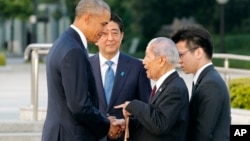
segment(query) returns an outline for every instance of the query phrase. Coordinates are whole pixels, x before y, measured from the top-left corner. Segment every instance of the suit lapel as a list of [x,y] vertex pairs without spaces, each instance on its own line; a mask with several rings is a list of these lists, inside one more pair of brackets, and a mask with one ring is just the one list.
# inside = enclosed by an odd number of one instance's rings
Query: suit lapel
[[196,83],[192,89],[192,93],[190,101],[193,99],[193,95],[194,96],[198,93],[195,92],[199,86],[202,80],[206,75],[209,71],[213,71],[214,70],[214,66],[212,65],[211,65],[207,67],[203,70],[198,78],[197,82]]
[[81,45],[84,50],[84,51],[86,55],[87,58],[88,56],[88,52],[85,47],[82,41],[80,36],[73,28],[69,27],[66,31],[67,34],[69,34],[74,37],[74,40],[75,38],[79,45],[80,44]]
[[125,56],[123,53],[120,53],[118,61],[118,64],[115,76],[115,81],[113,87],[112,93],[109,106],[108,110],[113,108],[115,102],[117,98],[121,92],[119,91],[121,91],[124,84],[128,76],[130,69],[129,61]]
[[98,53],[93,56],[92,65],[93,71],[95,75],[96,85],[97,90],[99,99],[99,103],[100,107],[106,107],[105,109],[107,109],[107,106],[105,95],[102,81],[101,73],[100,64],[99,55]]
[[199,86],[202,80],[206,75],[208,72],[214,69],[213,65],[211,65],[207,67],[203,70],[198,78],[198,79],[192,90],[192,95],[194,95],[196,90]]
[[174,78],[178,77],[178,73],[175,71],[174,73],[170,74],[170,77],[169,75],[157,90],[155,95],[152,99],[150,103],[154,103],[156,99],[160,96],[163,91],[164,93],[164,89],[166,89],[168,85]]

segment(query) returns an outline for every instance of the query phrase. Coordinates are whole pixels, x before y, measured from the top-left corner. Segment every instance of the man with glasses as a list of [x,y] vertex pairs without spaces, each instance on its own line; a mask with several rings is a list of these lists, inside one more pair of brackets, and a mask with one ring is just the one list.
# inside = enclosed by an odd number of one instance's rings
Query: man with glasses
[[224,82],[219,73],[215,70],[211,60],[213,52],[213,46],[212,39],[208,31],[203,28],[199,26],[191,26],[179,30],[171,37],[176,44],[179,52],[179,63],[183,71],[187,74],[194,73],[193,82],[194,85],[192,89],[192,93],[190,103],[190,112],[188,134],[188,141],[229,141],[230,117],[230,104],[229,95],[227,87]]

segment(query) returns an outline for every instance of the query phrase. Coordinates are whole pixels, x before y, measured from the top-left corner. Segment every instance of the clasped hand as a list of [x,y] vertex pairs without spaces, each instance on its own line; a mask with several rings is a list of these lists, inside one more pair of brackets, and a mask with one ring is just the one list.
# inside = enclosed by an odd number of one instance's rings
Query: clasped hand
[[110,121],[110,127],[108,135],[108,137],[112,139],[116,139],[120,137],[125,129],[125,120],[123,119],[115,119],[117,118],[113,116],[109,116],[111,117],[108,117]]
[[[116,119],[116,117],[112,116],[108,117],[110,121],[111,125],[110,123],[110,129],[108,134],[109,138],[114,139],[116,139],[120,137],[125,129],[126,123],[125,118],[126,119],[131,115],[132,114],[128,112],[125,110],[126,106],[130,103],[128,102],[123,103],[125,104],[118,105],[113,108],[120,109],[122,108],[123,114],[124,115],[125,119]],[[128,136],[127,134],[126,136]]]

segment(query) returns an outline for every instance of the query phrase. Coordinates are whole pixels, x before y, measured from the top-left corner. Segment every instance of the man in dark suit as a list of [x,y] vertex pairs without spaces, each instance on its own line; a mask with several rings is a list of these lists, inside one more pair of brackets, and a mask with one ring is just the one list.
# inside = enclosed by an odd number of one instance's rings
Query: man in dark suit
[[[114,106],[124,103],[126,101],[130,101],[134,99],[137,99],[142,101],[147,102],[150,94],[151,88],[150,80],[147,78],[146,73],[141,61],[138,59],[127,55],[119,51],[122,41],[124,34],[123,28],[124,28],[122,20],[118,15],[112,13],[110,20],[103,30],[103,34],[96,44],[99,49],[99,53],[97,53],[93,56],[90,57],[90,61],[93,68],[96,82],[99,99],[99,105],[100,111],[108,116],[110,115],[119,118],[124,118],[121,110],[114,109]],[[114,80],[113,89],[112,89],[109,101],[105,96],[106,95],[104,87],[105,87],[105,73],[108,69],[108,65],[104,63],[108,60],[113,62],[112,68],[114,71],[115,76]],[[101,141],[106,141],[111,139],[105,137]],[[123,137],[121,137],[116,140],[123,140]]]
[[189,103],[188,94],[188,90],[183,79],[179,76],[175,68],[178,62],[179,57],[177,49],[173,41],[167,38],[163,37],[159,37],[151,40],[148,45],[146,49],[146,54],[143,61],[144,66],[147,71],[147,77],[152,79],[157,82],[155,82],[156,89],[152,91],[149,103],[147,103],[137,100],[128,101],[123,104],[115,107],[118,108],[123,108],[123,113],[125,117],[132,115],[129,122],[130,135],[134,141],[186,141],[186,132],[188,124],[188,109]]
[[178,31],[173,35],[172,39],[176,44],[180,54],[180,58],[179,62],[184,72],[188,74],[190,73],[194,74],[193,81],[194,85],[192,89],[192,94],[190,102],[190,124],[188,130],[188,140],[193,141],[229,141],[230,118],[230,103],[228,89],[220,75],[215,69],[211,61],[213,50],[213,46],[212,39],[208,31],[203,28],[199,26],[191,26],[182,29]]
[[112,118],[109,119],[98,110],[98,102],[95,84],[91,66],[88,60],[87,47],[87,42],[96,42],[100,38],[103,28],[108,22],[110,18],[110,8],[103,0],[81,0],[76,7],[76,16],[74,22],[54,43],[47,57],[46,63],[48,94],[48,106],[46,119],[44,125],[42,136],[42,141],[96,141],[109,133],[112,137],[114,133],[115,135],[118,128],[111,125]]

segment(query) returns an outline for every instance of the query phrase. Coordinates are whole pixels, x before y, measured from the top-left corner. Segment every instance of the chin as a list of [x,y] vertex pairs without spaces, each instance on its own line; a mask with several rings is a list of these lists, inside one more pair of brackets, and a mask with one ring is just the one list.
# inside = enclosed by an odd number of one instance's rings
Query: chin
[[152,75],[147,74],[147,77],[150,79],[154,79],[150,76]]
[[95,43],[99,40],[95,40],[89,39],[91,40],[87,40],[87,43]]
[[185,73],[186,74],[191,74],[191,72],[183,70]]

